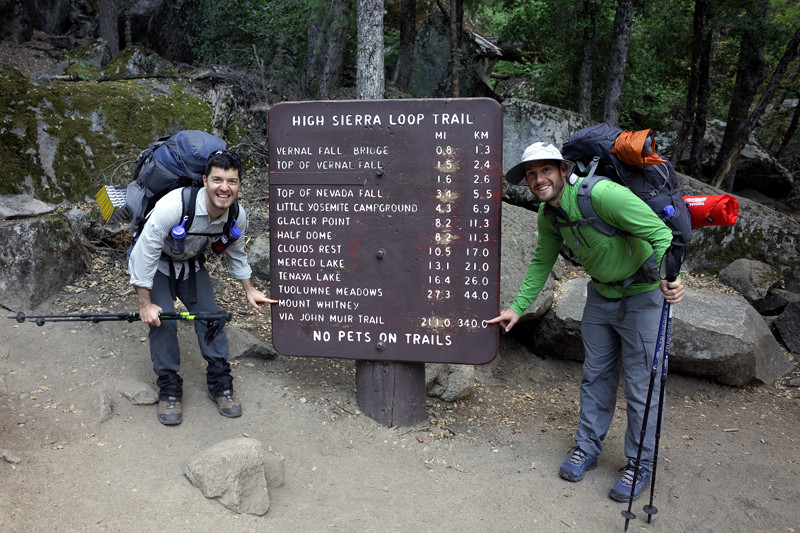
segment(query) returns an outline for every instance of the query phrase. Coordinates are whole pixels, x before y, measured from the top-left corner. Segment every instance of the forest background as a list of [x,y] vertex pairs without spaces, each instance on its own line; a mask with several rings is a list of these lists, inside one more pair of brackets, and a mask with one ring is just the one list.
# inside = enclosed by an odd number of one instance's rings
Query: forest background
[[[557,2],[534,0],[180,0],[171,6],[185,23],[168,42],[150,41],[165,58],[186,63],[223,65],[260,76],[262,89],[279,93],[288,99],[322,99],[334,97],[341,88],[355,85],[359,50],[358,21],[378,19],[383,33],[384,79],[403,90],[413,71],[416,28],[435,3],[451,14],[450,81],[439,96],[474,96],[459,93],[459,65],[465,63],[461,41],[466,31],[484,35],[503,51],[489,78],[497,97],[520,96],[633,129],[649,128],[677,132],[675,143],[667,154],[683,172],[734,192],[737,158],[748,138],[754,134],[764,148],[794,174],[800,166],[800,156],[792,146],[798,130],[800,77],[800,3],[789,0],[668,0],[663,2],[575,0]],[[116,52],[140,32],[131,32],[130,0],[98,0],[99,32]],[[709,120],[725,123],[724,138],[712,166],[702,167],[703,141]],[[799,208],[796,191],[788,201]]]

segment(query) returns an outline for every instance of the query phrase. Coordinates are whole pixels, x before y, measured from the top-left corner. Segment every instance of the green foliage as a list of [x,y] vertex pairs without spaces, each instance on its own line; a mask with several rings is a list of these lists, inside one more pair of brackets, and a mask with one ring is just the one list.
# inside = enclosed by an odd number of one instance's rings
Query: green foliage
[[201,63],[223,63],[236,68],[253,67],[257,61],[255,55],[268,66],[278,67],[276,71],[283,71],[287,78],[301,70],[305,56],[306,36],[309,9],[313,2],[298,0],[248,0],[242,1],[220,0],[200,0],[200,18],[195,26],[201,29],[190,37],[191,48]]

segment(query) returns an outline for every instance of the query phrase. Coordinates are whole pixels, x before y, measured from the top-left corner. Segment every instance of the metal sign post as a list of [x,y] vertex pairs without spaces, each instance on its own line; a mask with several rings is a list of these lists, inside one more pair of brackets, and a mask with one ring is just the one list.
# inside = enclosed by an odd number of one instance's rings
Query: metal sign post
[[[349,358],[369,362],[369,383],[423,381],[421,403],[424,420],[424,366],[419,362],[482,364],[496,358],[499,340],[496,328],[487,328],[483,319],[496,315],[499,304],[499,268],[502,160],[502,109],[493,99],[380,100],[291,102],[274,105],[269,115],[270,179],[271,291],[280,304],[272,308],[273,344],[278,352],[288,355]],[[405,377],[386,375],[389,362],[410,364]],[[411,404],[418,394],[416,384],[399,404]],[[382,397],[379,385],[375,394],[363,392],[358,376],[360,397]],[[377,410],[391,411],[395,420],[402,405]]]

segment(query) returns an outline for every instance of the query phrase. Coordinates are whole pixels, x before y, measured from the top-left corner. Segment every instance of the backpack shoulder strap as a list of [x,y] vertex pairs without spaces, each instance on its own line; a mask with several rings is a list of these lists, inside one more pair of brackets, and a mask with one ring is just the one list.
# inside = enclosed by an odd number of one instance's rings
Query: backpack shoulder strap
[[622,231],[604,221],[597,213],[593,206],[591,199],[591,193],[595,185],[600,181],[608,178],[596,174],[596,170],[599,162],[599,158],[595,157],[590,165],[590,170],[588,174],[578,186],[577,203],[582,216],[597,230],[606,235],[611,236],[622,235]]
[[235,200],[228,210],[228,218],[225,225],[223,230],[225,234],[229,234],[230,228],[234,221],[238,220],[239,212],[239,205],[238,200]]
[[195,187],[188,186],[183,188],[182,193],[182,210],[181,221],[184,217],[188,218],[185,227],[187,231],[191,227],[196,211],[196,201],[199,189]]

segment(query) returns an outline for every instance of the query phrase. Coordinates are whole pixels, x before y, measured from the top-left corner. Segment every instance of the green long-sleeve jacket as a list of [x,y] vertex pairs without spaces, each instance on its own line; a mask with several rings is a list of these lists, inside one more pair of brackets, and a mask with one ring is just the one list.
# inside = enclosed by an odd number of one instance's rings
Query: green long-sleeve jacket
[[[598,215],[609,224],[632,235],[627,237],[605,235],[590,225],[579,227],[563,227],[559,230],[554,227],[542,204],[538,213],[538,243],[526,275],[511,309],[520,315],[534,302],[545,282],[558,256],[561,244],[566,243],[579,259],[586,273],[592,277],[594,286],[599,293],[608,298],[619,298],[623,296],[623,289],[620,282],[632,276],[654,252],[658,266],[672,239],[671,231],[646,204],[628,189],[609,180],[602,180],[593,187],[591,198],[593,206]],[[574,185],[566,185],[559,204],[573,222],[583,219],[577,203],[577,191],[582,178]],[[658,288],[659,281],[644,283],[633,283],[624,289],[624,295],[628,296]]]

